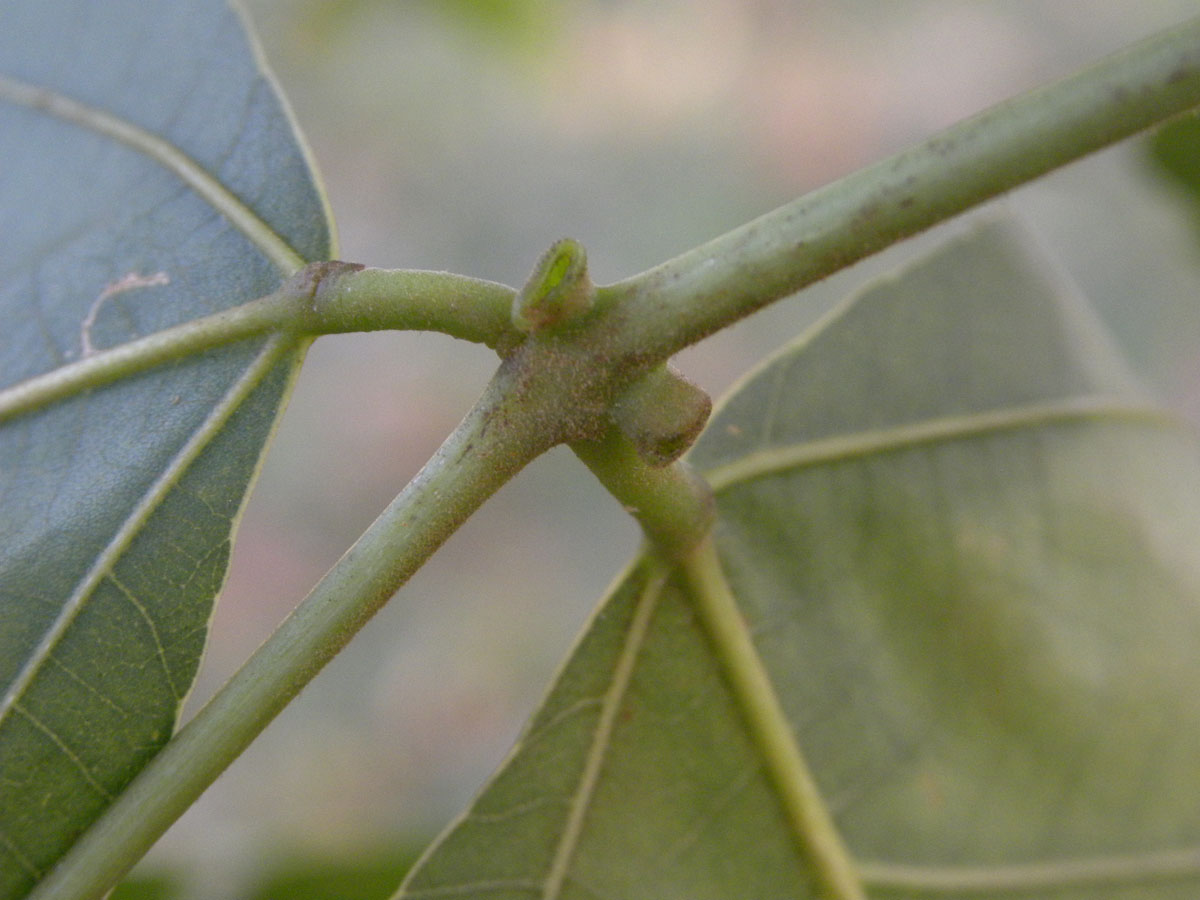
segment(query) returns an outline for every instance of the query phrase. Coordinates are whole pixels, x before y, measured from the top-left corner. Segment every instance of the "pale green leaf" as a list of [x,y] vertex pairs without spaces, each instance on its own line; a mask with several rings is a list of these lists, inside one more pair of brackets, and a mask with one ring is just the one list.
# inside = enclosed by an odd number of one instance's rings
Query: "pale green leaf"
[[[232,528],[302,350],[283,339],[257,339],[167,365],[0,423],[0,898],[21,897],[168,737],[199,663],[215,593],[224,579]],[[324,204],[291,124],[237,13],[218,0],[148,4],[137,0],[5,0],[0,12],[0,388],[52,371],[85,355],[267,294],[305,260],[329,257],[331,238]]]
[[[719,492],[718,546],[730,584],[790,728],[871,897],[1184,899],[1200,892],[1200,692],[1200,472],[1193,436],[1143,396],[1076,296],[1018,239],[994,224],[853,299],[743,382],[718,412],[690,458]],[[688,581],[651,558],[641,558],[608,596],[508,762],[409,878],[403,897],[737,900],[817,897],[807,836],[791,825],[742,697],[713,651],[731,635],[710,633]]]

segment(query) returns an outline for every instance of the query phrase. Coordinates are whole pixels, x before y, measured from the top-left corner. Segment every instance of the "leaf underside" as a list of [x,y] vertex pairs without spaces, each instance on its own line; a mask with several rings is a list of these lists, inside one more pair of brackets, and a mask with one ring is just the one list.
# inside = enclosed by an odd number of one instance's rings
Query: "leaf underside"
[[[993,223],[853,299],[737,386],[689,457],[718,490],[718,547],[727,576],[794,734],[872,898],[969,897],[1182,900],[1200,891],[1200,765],[1200,695],[1189,687],[1200,679],[1200,471],[1193,437],[1143,396],[1076,296],[1008,229]],[[790,829],[737,696],[683,578],[652,558],[639,557],[605,600],[506,764],[409,877],[400,897],[749,900],[816,897],[805,840]]]
[[[149,371],[0,424],[0,899],[22,897],[169,736],[199,663],[215,595],[225,577],[232,529],[303,350],[294,342],[271,338],[248,341]],[[269,293],[305,260],[329,258],[331,238],[325,207],[291,123],[237,14],[223,3],[144,4],[138,0],[10,0],[0,7],[0,161],[0,388],[52,371],[92,350],[105,349]]]

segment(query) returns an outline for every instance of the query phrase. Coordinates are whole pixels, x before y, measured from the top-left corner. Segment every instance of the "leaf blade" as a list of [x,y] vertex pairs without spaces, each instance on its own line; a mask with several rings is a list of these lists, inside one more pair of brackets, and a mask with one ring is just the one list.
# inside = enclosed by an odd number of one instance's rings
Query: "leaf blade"
[[[263,449],[302,357],[303,342],[269,336],[198,354],[5,422],[0,430],[0,780],[0,897],[21,897],[169,735],[198,666],[213,600],[224,578],[231,536]],[[0,9],[0,148],[7,170],[0,182],[1,273],[0,308],[9,326],[0,335],[0,385],[55,369],[95,346],[110,347],[269,293],[303,260],[328,257],[333,242],[325,206],[302,146],[237,13],[224,4],[36,3],[23,0]],[[47,52],[62,42],[73,54]]]
[[[1197,497],[1200,478],[1194,439],[1146,398],[1073,294],[1012,236],[993,224],[847,304],[809,335],[751,374],[718,410],[690,459],[718,480],[717,547],[760,657],[828,807],[875,897],[1016,897],[1185,898],[1196,890],[1200,841],[1192,750],[1200,731],[1200,704],[1178,685],[1195,670],[1200,633]],[[690,590],[675,574],[668,582],[647,639],[619,720],[637,739],[614,740],[561,897],[819,897],[801,841],[791,839],[749,730],[742,701],[716,666]],[[552,823],[506,820],[509,845],[498,836],[482,854],[464,829],[452,829],[410,876],[399,897],[432,896],[489,883],[486,859],[514,857]],[[622,636],[604,626],[609,616],[627,616],[644,558],[607,598],[531,727],[562,706],[579,667],[600,665],[599,641],[614,658]],[[534,761],[521,745],[473,807],[486,810],[499,783],[510,793],[569,783],[581,763],[543,749]],[[545,871],[538,856],[526,856],[520,873],[496,897],[535,897]],[[725,793],[712,789],[713,758],[725,758]]]
[[60,118],[64,121],[117,141],[153,160],[174,174],[212,207],[220,212],[253,242],[283,271],[296,270],[304,264],[304,258],[235,195],[175,145],[127,121],[48,89],[40,89],[12,78],[0,76],[0,101],[21,106]]

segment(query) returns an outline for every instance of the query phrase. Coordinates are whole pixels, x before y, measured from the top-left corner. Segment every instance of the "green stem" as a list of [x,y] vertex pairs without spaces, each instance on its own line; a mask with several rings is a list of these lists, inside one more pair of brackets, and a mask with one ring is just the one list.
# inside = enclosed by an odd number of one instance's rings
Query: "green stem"
[[[611,359],[647,371],[689,345],[768,304],[1012,188],[1200,104],[1200,21],[1199,17],[1116,54],[1075,75],[1003,103],[947,129],[919,145],[803,197],[695,249],[632,278],[598,290],[597,308],[612,313],[598,322]],[[435,330],[492,346],[505,356],[518,339],[511,321],[512,288],[442,272],[346,268],[310,287],[311,309],[297,310],[277,294],[229,311],[106,351],[0,392],[0,421],[80,391],[176,358],[271,329],[300,330],[308,334],[389,329]]]
[[1063,165],[1200,104],[1200,21],[1199,17],[1135,45],[1072,76],[997,105],[942,132],[912,148],[814,192],[642,274],[600,290],[597,304],[622,307],[621,333],[613,340],[659,361],[756,310],[910,236]]
[[731,686],[794,833],[807,859],[811,862],[821,895],[829,900],[867,900],[855,866],[797,744],[795,736],[723,572],[712,537],[699,543],[683,562],[683,571],[696,607]]
[[512,309],[516,291],[502,284],[445,272],[360,268],[340,271],[334,278],[322,278],[315,290],[307,330],[314,334],[379,330],[416,330],[435,331],[507,352],[522,336],[512,324]]
[[303,687],[427,559],[490,495],[550,444],[537,426],[513,386],[520,373],[507,365],[502,367],[484,395],[426,466],[263,645],[198,714],[164,747],[31,893],[28,900],[83,900],[103,895]]
[[686,464],[678,463],[665,467],[652,467],[642,459],[633,443],[616,428],[612,427],[597,441],[574,441],[570,447],[607,489],[640,524],[647,538],[661,557],[677,560],[684,557],[711,531],[715,513],[711,489]]
[[[863,895],[807,772],[723,578],[707,530],[707,506],[684,469],[648,469],[601,423],[607,407],[627,383],[680,350],[756,309],[969,207],[1200,103],[1200,21],[1196,19],[1071,78],[996,107],[900,155],[810,195],[653,270],[600,291],[595,312],[580,320],[577,331],[517,342],[509,319],[512,290],[441,273],[388,273],[324,263],[305,270],[276,295],[172,332],[83,360],[70,375],[50,375],[0,393],[0,418],[206,347],[275,329],[304,334],[372,328],[434,328],[494,346],[507,358],[484,397],[420,474],[205,709],[175,737],[29,896],[35,900],[73,900],[101,895],[440,544],[498,487],[548,446],[567,439],[624,503],[637,508],[651,538],[684,566],[794,824],[816,862],[825,891],[841,900]],[[458,308],[443,302],[470,295]]]

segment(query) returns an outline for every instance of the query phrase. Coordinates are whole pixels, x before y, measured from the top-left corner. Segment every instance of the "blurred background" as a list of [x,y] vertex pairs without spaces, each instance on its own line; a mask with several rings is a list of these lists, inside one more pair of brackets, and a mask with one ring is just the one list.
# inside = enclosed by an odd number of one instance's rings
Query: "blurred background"
[[[558,0],[245,0],[266,54],[314,151],[341,231],[341,258],[378,266],[446,269],[519,285],[548,243],[568,234],[586,244],[594,277],[602,283],[633,274],[999,101],[1199,12],[1196,0],[1077,3],[1073,0]],[[637,529],[567,452],[560,450],[536,463],[464,528],[168,834],[138,870],[138,897],[387,897],[409,859],[460,810],[505,755],[607,585],[637,546]],[[322,338],[313,348],[245,516],[191,713],[228,677],[413,475],[468,408],[496,364],[490,351],[432,334],[372,334]],[[1185,132],[1181,145],[1134,140],[1047,177],[989,207],[1022,220],[1101,310],[1147,379],[1168,401],[1200,421],[1200,243],[1186,183],[1165,173],[1200,157]],[[839,298],[946,236],[945,227],[841,274],[684,353],[681,368],[715,394]]]

